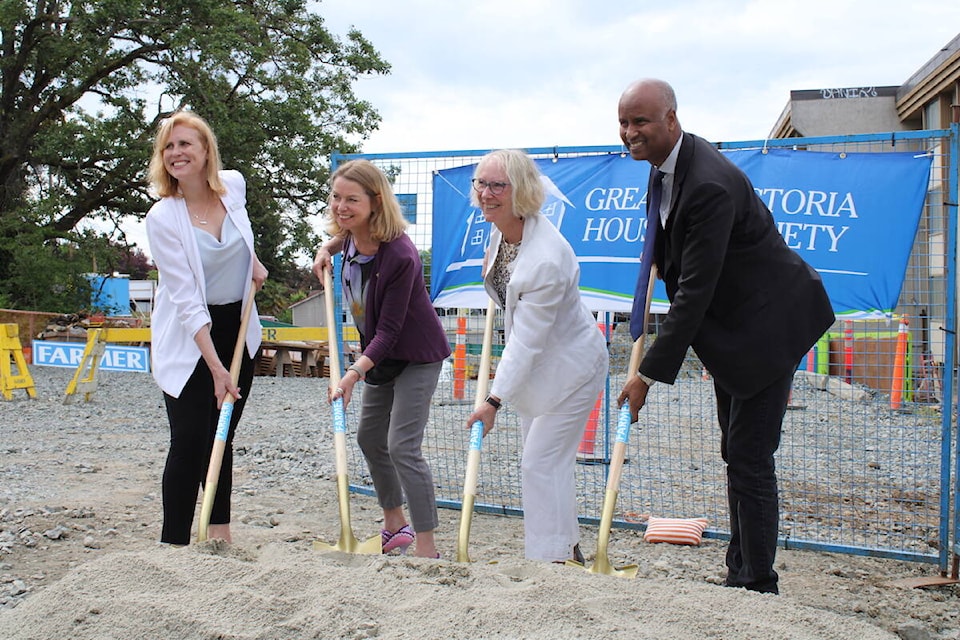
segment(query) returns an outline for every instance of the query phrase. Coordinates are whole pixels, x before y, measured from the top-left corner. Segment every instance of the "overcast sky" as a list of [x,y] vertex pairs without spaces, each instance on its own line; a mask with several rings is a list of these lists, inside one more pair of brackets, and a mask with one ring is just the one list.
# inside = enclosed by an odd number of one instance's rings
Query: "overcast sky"
[[332,32],[342,37],[351,26],[358,28],[392,66],[391,75],[360,80],[356,93],[376,106],[384,121],[362,146],[365,152],[479,149],[489,148],[620,144],[616,108],[621,91],[639,77],[659,77],[673,84],[678,97],[678,116],[684,129],[714,141],[749,140],[766,138],[787,103],[790,90],[901,85],[960,32],[960,2],[941,0],[749,0],[675,0],[671,2],[596,0],[322,0],[314,6]]
[[[390,75],[360,79],[356,87],[358,96],[372,103],[382,116],[381,126],[361,145],[364,152],[395,152],[620,144],[616,108],[621,91],[634,79],[657,76],[673,84],[678,97],[678,116],[684,129],[714,141],[761,140],[769,134],[788,101],[790,90],[901,85],[960,32],[960,3],[956,0],[675,0],[671,2],[604,0],[322,0],[311,3],[332,33],[342,38],[352,26],[361,31],[392,67]],[[127,236],[149,254],[141,223],[128,223]]]

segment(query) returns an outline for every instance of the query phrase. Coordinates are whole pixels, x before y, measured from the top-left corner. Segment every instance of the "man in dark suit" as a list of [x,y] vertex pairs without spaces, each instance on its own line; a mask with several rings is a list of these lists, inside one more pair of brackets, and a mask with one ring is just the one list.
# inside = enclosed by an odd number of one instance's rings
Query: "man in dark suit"
[[[620,135],[632,158],[652,164],[648,189],[648,208],[660,181],[658,211],[648,210],[648,225],[657,225],[653,257],[672,303],[655,340],[641,361],[637,375],[629,377],[617,402],[629,401],[633,421],[645,403],[649,387],[657,381],[673,384],[690,346],[713,377],[721,435],[721,453],[726,465],[731,537],[726,556],[728,570],[725,585],[778,594],[778,576],[773,567],[779,526],[778,493],[774,459],[793,376],[802,357],[835,320],[819,275],[783,242],[770,212],[760,200],[747,176],[708,142],[682,130],[676,114],[676,95],[668,83],[648,78],[629,85],[619,101]],[[641,300],[634,300],[635,317],[643,308]],[[634,339],[643,329],[637,322]]]

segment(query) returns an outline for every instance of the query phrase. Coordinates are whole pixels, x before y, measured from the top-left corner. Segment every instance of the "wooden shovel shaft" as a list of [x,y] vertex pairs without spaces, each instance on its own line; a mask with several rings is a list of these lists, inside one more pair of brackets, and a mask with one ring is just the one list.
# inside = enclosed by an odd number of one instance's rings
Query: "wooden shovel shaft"
[[[605,490],[617,494],[620,485],[622,469],[626,455],[626,446],[629,440],[630,428],[630,421],[629,404],[625,403],[619,410],[616,438]],[[636,375],[644,350],[646,326],[652,299],[652,293],[656,277],[656,266],[651,268],[644,310],[643,332],[633,344],[627,370],[627,379]]]
[[[315,541],[312,548],[320,550],[334,550],[351,553],[372,554],[382,554],[381,539],[379,535],[370,538],[362,542],[357,539],[352,530],[349,499],[349,485],[346,438],[346,419],[343,398],[338,396],[331,403],[334,426],[335,465],[336,466],[338,503],[341,528],[339,540],[334,546]],[[331,392],[337,388],[341,380],[340,355],[336,332],[332,277],[331,270],[324,270],[323,277],[325,310],[326,314],[329,369],[329,387]]]
[[[197,541],[202,542],[207,539],[207,532],[218,485],[218,481],[233,411],[235,398],[228,393],[222,402],[218,419],[218,423],[205,481]],[[240,371],[242,365],[247,331],[256,293],[256,283],[251,281],[248,299],[243,309],[239,331],[229,370],[232,383],[235,387],[238,383]]]
[[[457,562],[469,562],[468,547],[478,477],[484,425],[478,421],[471,428],[470,443],[464,485],[464,495],[461,508],[461,519],[458,539]],[[488,392],[492,353],[492,338],[495,313],[495,305],[491,299],[488,303],[481,353],[481,357],[477,380],[474,409],[478,408],[485,402]]]
[[[637,574],[637,565],[632,565],[617,569],[610,564],[607,551],[612,523],[617,500],[630,432],[630,408],[628,403],[620,408],[618,415],[617,433],[608,474],[604,501],[598,533],[598,541],[594,564],[587,570],[593,573],[600,573],[622,577],[635,578]],[[643,314],[643,330],[632,346],[627,373],[627,379],[636,375],[644,352],[645,336],[654,285],[656,280],[656,267],[653,265],[650,272]]]
[[[330,270],[324,270],[324,294],[325,310],[327,321],[327,333],[329,368],[329,387],[331,392],[336,390],[341,380],[341,371],[339,347],[336,332],[333,283]],[[336,398],[332,404],[332,408],[334,412],[335,454],[336,472],[338,476],[347,475],[347,454],[345,434],[345,410],[341,398]]]

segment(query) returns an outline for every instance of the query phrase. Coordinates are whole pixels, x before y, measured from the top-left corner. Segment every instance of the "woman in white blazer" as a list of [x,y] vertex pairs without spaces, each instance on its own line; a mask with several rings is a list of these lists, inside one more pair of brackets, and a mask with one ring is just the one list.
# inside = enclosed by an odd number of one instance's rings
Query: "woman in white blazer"
[[254,357],[260,352],[261,328],[255,307],[247,329],[239,385],[232,384],[229,368],[241,323],[242,308],[250,294],[251,279],[260,288],[268,275],[254,251],[253,233],[245,207],[245,181],[238,171],[222,171],[216,137],[205,120],[190,112],[180,111],[163,121],[156,136],[148,175],[153,189],[160,198],[147,214],[146,227],[151,253],[160,273],[155,308],[151,318],[152,372],[163,393],[172,437],[162,479],[163,515],[161,542],[182,545],[188,544],[199,489],[205,479],[222,402],[228,393],[236,399],[207,535],[230,542],[230,495],[232,487],[232,440],[252,381]]
[[487,401],[468,418],[468,426],[481,419],[487,432],[493,428],[497,409],[506,401],[521,417],[523,448],[521,464],[526,558],[561,563],[569,559],[580,560],[575,479],[576,453],[590,413],[603,386],[608,370],[608,351],[594,317],[581,300],[578,287],[580,271],[575,253],[557,228],[539,212],[545,199],[541,176],[534,162],[521,150],[500,150],[489,153],[479,162],[474,174],[472,200],[493,226],[484,263],[484,285],[490,296],[503,310],[506,342]]

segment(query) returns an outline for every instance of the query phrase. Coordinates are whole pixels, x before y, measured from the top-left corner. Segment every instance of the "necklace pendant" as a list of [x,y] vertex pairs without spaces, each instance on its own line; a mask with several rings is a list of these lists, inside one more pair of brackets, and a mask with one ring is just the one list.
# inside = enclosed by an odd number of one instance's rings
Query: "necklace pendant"
[[203,225],[207,225],[208,223],[208,221],[206,220],[198,219],[199,224]]

